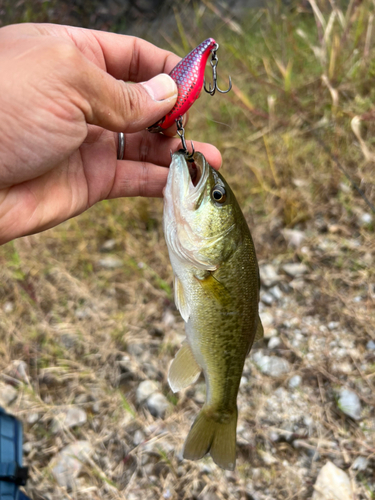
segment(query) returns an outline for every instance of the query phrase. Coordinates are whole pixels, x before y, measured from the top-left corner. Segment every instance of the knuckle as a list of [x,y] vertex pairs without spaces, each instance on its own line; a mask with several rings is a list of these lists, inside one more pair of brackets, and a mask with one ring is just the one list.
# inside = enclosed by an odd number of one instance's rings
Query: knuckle
[[124,108],[125,117],[126,116],[134,122],[141,118],[144,107],[146,103],[145,95],[141,88],[136,84],[125,84],[121,86],[122,90],[120,97],[121,101],[119,109]]
[[139,44],[139,40],[135,37],[132,50],[132,56],[129,69],[129,77],[130,81],[137,81],[140,70],[141,54],[141,49]]
[[138,183],[138,188],[139,196],[143,197],[147,195],[147,189],[149,182],[149,172],[148,167],[146,162],[142,161],[141,163],[140,161],[140,169]]

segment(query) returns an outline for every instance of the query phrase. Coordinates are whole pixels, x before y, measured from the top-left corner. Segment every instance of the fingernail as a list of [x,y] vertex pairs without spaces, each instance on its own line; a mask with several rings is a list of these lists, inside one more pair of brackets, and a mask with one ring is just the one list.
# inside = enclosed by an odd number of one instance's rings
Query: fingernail
[[161,74],[154,77],[148,81],[141,83],[147,92],[154,101],[162,101],[177,96],[177,86],[173,79],[169,75],[165,74]]

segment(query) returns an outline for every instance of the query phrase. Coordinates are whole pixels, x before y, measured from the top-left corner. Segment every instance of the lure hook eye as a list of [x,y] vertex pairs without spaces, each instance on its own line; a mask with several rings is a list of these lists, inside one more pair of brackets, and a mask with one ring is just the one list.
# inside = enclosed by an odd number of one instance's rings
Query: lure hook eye
[[218,87],[217,80],[217,70],[218,58],[216,54],[217,51],[219,47],[220,46],[217,42],[215,46],[212,50],[212,55],[210,63],[212,68],[212,72],[213,84],[212,86],[210,82],[207,90],[205,78],[204,79],[204,90],[212,96],[214,95],[216,90],[221,93],[228,93],[232,88],[232,84],[230,75],[229,77],[229,87],[227,90],[223,90]]
[[193,152],[189,153],[186,142],[185,135],[185,130],[183,126],[183,120],[181,116],[176,120],[177,129],[177,133],[181,140],[182,147],[179,151],[184,153],[185,157],[187,161],[192,162],[194,161],[193,156],[194,158],[195,151],[193,143],[193,141],[191,141],[191,145],[192,151]]

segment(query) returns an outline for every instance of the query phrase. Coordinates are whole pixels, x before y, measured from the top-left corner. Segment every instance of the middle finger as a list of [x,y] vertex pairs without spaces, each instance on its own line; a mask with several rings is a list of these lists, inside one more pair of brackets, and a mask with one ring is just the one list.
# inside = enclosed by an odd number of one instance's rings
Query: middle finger
[[[125,145],[124,160],[137,161],[151,163],[161,166],[168,167],[171,161],[171,151],[174,152],[181,148],[181,140],[178,138],[173,138],[165,136],[159,133],[152,133],[145,131],[139,132],[132,134],[125,134]],[[202,153],[206,158],[209,164],[215,169],[219,169],[221,165],[221,155],[217,148],[211,144],[194,141],[194,149]],[[188,140],[189,151],[191,147]]]

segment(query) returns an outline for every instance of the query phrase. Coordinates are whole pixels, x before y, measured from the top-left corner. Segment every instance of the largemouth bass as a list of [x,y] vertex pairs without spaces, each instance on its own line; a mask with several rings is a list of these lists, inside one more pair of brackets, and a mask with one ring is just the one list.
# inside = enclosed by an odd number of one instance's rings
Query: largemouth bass
[[174,275],[174,286],[175,302],[185,323],[187,338],[170,366],[168,378],[171,389],[176,392],[196,381],[203,370],[207,389],[206,401],[192,426],[184,445],[183,457],[196,461],[209,452],[216,464],[225,469],[234,470],[236,457],[237,395],[245,359],[254,341],[263,336],[263,330],[258,314],[259,292],[259,271],[252,238],[245,219],[233,193],[222,175],[210,166],[201,153],[196,152],[189,163],[182,151],[173,154],[166,186],[164,192],[164,231]]

